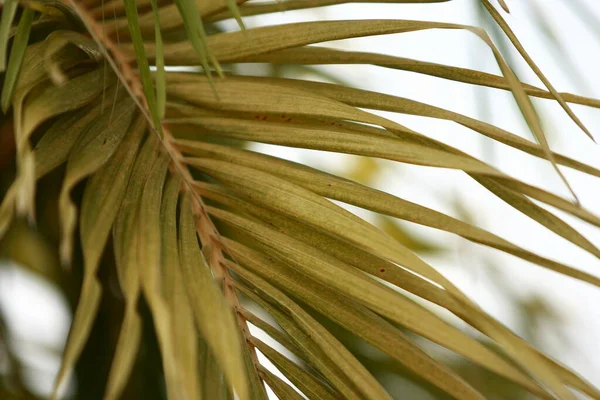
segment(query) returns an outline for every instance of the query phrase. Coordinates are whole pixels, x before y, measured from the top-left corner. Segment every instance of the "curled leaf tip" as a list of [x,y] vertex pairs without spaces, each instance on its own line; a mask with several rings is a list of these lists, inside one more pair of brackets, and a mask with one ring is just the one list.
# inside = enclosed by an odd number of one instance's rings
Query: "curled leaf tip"
[[64,242],[60,244],[59,255],[61,266],[65,269],[70,269],[72,260],[71,261],[72,248],[72,244],[67,241]]
[[58,69],[52,69],[49,73],[50,78],[53,84],[57,86],[61,86],[65,84],[67,80],[67,78],[64,74],[63,72]]

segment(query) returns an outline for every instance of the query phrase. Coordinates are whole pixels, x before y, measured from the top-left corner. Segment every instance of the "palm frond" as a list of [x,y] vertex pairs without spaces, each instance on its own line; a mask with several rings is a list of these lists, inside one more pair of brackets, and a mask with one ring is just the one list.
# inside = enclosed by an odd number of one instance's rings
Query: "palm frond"
[[[125,309],[104,394],[105,399],[121,399],[146,331],[139,304],[147,304],[160,351],[167,398],[266,400],[265,382],[281,399],[339,399],[381,399],[392,398],[366,367],[315,315],[324,316],[404,366],[410,372],[456,399],[480,399],[485,397],[450,367],[420,347],[411,334],[421,336],[512,382],[539,398],[575,399],[572,389],[600,400],[600,392],[583,378],[539,351],[488,314],[434,267],[397,239],[339,205],[335,201],[454,234],[600,288],[600,278],[569,265],[539,255],[472,224],[349,179],[241,147],[248,142],[357,155],[409,164],[462,171],[516,210],[600,259],[600,250],[570,224],[539,204],[549,205],[600,228],[600,219],[582,206],[505,173],[472,156],[371,111],[384,111],[450,121],[550,163],[570,189],[558,165],[599,177],[599,170],[551,150],[530,97],[554,100],[588,136],[593,137],[567,103],[599,108],[600,100],[555,91],[493,4],[482,0],[485,7],[547,89],[521,83],[485,31],[479,27],[427,21],[389,20],[315,21],[245,29],[241,17],[354,2],[335,0],[294,0],[275,2],[116,0],[108,1],[18,2],[6,0],[0,20],[0,71],[4,71],[1,108],[14,119],[16,175],[0,206],[0,238],[18,217],[35,218],[36,181],[65,165],[58,203],[61,259],[66,268],[79,268],[75,249],[81,248],[84,279],[53,395],[54,399],[78,361],[94,324],[105,290],[98,276],[106,248],[111,248]],[[488,123],[426,103],[337,84],[280,78],[236,75],[225,71],[231,64],[256,62],[279,64],[369,64],[511,91],[537,143]],[[374,53],[343,51],[313,45],[329,41],[433,29],[470,31],[489,47],[502,75]],[[444,308],[484,335],[493,346],[477,340],[431,311],[427,302]],[[212,34],[206,24],[236,19],[241,30]],[[250,325],[259,329],[296,357],[291,358],[251,333]],[[294,389],[258,361],[261,352],[295,385]],[[367,3],[437,3],[445,0],[363,0]],[[255,310],[272,317],[277,326],[264,320]],[[172,67],[184,67],[193,72],[175,72]],[[82,199],[73,194],[83,186]]]

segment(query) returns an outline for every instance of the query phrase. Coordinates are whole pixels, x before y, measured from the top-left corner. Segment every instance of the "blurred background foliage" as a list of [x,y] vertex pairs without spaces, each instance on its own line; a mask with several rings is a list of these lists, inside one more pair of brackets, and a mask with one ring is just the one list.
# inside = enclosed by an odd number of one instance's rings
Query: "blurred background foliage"
[[[63,167],[38,182],[37,224],[33,226],[22,220],[16,220],[0,244],[0,400],[25,400],[44,399],[49,393],[66,337],[70,315],[77,303],[82,277],[81,249],[76,249],[72,270],[66,271],[60,267],[57,250],[59,238],[56,208]],[[545,349],[550,334],[562,349],[570,348],[569,338],[562,333],[563,319],[560,313],[542,297],[535,293],[524,294],[516,290],[510,278],[493,257],[473,246],[456,246],[456,242],[441,243],[432,240],[409,224],[387,216],[378,215],[374,223],[401,243],[423,256],[458,257],[461,261],[452,268],[464,268],[469,278],[483,281],[510,308],[518,310],[516,332],[538,348]],[[103,286],[109,289],[103,298],[98,317],[84,351],[76,366],[76,382],[63,394],[66,399],[99,400],[103,392],[119,332],[124,305],[110,246],[105,251],[100,277]],[[314,316],[348,347],[394,397],[415,400],[450,398],[446,394],[413,375],[398,363],[334,323],[313,312]],[[580,94],[586,95],[587,84],[577,65],[566,54],[568,43],[560,27],[549,21],[545,8],[559,2],[570,9],[600,40],[600,21],[595,16],[597,10],[585,0],[514,0],[527,4],[528,22],[548,45],[547,50],[558,67],[569,72]],[[123,397],[129,400],[166,399],[159,350],[153,329],[143,329],[144,337],[137,360]],[[436,345],[403,330],[436,357],[445,360],[489,399],[524,399],[528,396],[523,390],[500,377],[450,354]],[[360,183],[375,186],[391,164],[385,161],[362,157],[343,157],[342,165],[334,165],[336,172]],[[347,83],[349,79],[316,67],[254,64],[233,66],[239,72],[252,67],[252,73],[267,76],[306,77],[326,82]],[[0,193],[5,193],[14,176],[14,144],[11,117],[0,114]],[[520,68],[508,41],[477,0],[468,0],[477,19],[473,24],[485,27],[517,75]],[[15,321],[28,318],[23,301],[53,309],[50,315],[58,329],[59,340],[44,340],[44,331],[28,332],[36,329],[36,323],[25,323],[26,329],[17,327]],[[484,120],[495,112],[490,97],[495,93],[472,86],[476,99],[478,116]],[[458,196],[443,199],[454,206],[453,213],[466,222],[477,221],[477,213]],[[481,140],[486,162],[495,159],[494,148],[489,140]],[[146,324],[152,324],[146,304],[140,305]],[[270,317],[257,308],[248,307],[267,321]],[[209,25],[207,31],[220,31],[219,25]],[[479,62],[478,54],[472,54],[474,68]],[[75,190],[73,198],[80,201],[82,193]],[[67,311],[63,319],[57,318],[62,309]],[[318,161],[327,168],[331,160]],[[324,9],[310,11],[317,17]],[[552,142],[552,127],[548,127],[548,136]],[[470,269],[461,266],[475,264],[479,267]],[[23,291],[22,286],[29,286],[31,290]],[[545,110],[538,109],[543,119]],[[343,5],[335,7],[343,13]],[[448,314],[448,319],[460,324]],[[512,0],[505,0],[509,8]]]

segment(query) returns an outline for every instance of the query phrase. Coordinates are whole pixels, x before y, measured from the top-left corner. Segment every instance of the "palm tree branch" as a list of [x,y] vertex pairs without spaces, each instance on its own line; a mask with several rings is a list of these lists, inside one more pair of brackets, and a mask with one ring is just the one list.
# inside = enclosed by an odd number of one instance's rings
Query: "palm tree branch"
[[[233,279],[224,265],[226,247],[223,243],[219,233],[207,213],[203,199],[196,192],[193,187],[194,181],[186,165],[182,154],[173,143],[173,137],[167,127],[162,125],[162,136],[155,126],[138,76],[124,59],[118,47],[113,40],[102,32],[102,28],[84,7],[79,4],[74,0],[60,0],[65,4],[73,8],[80,17],[122,84],[136,104],[139,110],[147,121],[149,128],[157,138],[170,160],[170,171],[179,176],[184,186],[182,190],[193,198],[191,203],[196,222],[197,232],[203,246],[203,250],[207,250],[205,257],[216,278],[222,280],[223,293],[233,310],[242,308],[234,288]],[[241,333],[246,338],[250,337],[247,322],[240,313],[236,313],[236,320]],[[252,360],[256,368],[260,364],[254,347],[248,343]]]

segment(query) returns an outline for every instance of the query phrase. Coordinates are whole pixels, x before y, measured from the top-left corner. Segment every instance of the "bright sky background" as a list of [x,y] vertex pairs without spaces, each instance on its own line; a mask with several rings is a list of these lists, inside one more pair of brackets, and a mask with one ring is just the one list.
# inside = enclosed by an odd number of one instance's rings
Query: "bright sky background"
[[[492,260],[511,290],[523,297],[535,294],[548,301],[563,321],[559,332],[549,329],[542,349],[580,373],[594,384],[600,387],[600,290],[517,259],[473,244],[449,234],[417,226],[416,234],[454,249],[443,257],[426,258],[490,313],[514,329],[519,329],[519,311],[502,300],[493,279],[486,272],[485,260]],[[462,173],[385,162],[385,172],[377,182],[376,187],[459,218],[454,198],[470,211],[477,224],[525,248],[600,276],[600,261],[523,216],[492,195]],[[590,30],[565,5],[572,1],[586,3],[600,22],[600,0],[505,0],[512,12],[506,18],[530,54],[558,90],[600,98],[600,33]],[[329,66],[322,69],[339,75],[356,87],[378,91],[425,102],[489,122],[532,140],[509,92],[478,88],[422,75],[368,66]],[[348,40],[325,45],[400,56],[500,73],[491,52],[478,38],[468,32],[436,30]],[[12,270],[0,269],[0,305],[19,334],[41,340],[50,347],[60,347],[65,339],[70,318],[65,303],[38,280]],[[387,117],[492,163],[510,175],[566,196],[567,192],[548,163],[496,143],[451,122],[382,113]],[[430,5],[352,4],[325,8],[309,12],[287,12],[265,17],[245,18],[248,27],[310,19],[372,19],[379,18],[441,21],[477,25],[481,22],[476,0],[454,0],[447,3]],[[534,101],[541,109],[552,149],[600,168],[600,149],[589,140],[562,111],[559,106],[547,100]],[[260,145],[257,149],[335,172],[341,172],[353,157]],[[586,208],[600,216],[600,180],[563,168],[564,172]],[[49,390],[59,360],[58,353],[48,352],[42,359],[46,374],[35,371],[38,389],[43,393]],[[552,26],[562,48],[558,49],[537,30],[530,3],[538,6]],[[600,110],[572,105],[573,109],[600,142]],[[600,231],[585,223],[557,212],[595,244],[600,247]],[[526,82],[542,86],[525,64],[519,63],[518,76]],[[557,339],[557,334],[565,335],[570,343],[568,347]],[[570,63],[558,63],[566,58]]]

